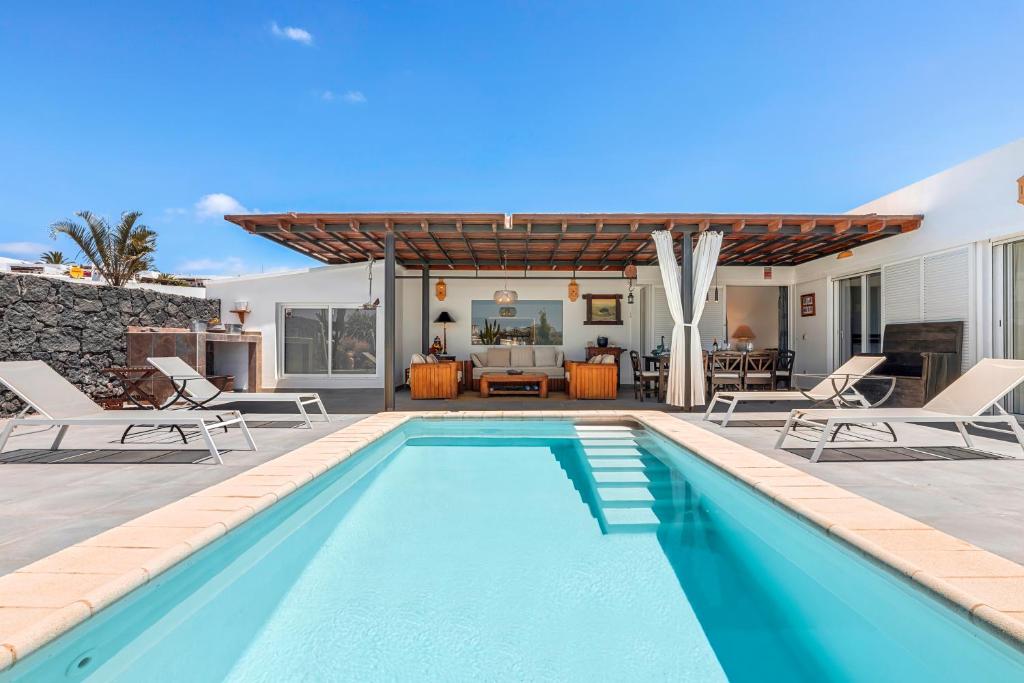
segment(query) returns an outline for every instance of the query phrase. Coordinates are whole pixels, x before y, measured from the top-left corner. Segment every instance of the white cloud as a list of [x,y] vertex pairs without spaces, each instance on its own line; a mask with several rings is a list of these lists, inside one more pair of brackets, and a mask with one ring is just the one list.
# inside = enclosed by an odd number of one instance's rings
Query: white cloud
[[224,193],[212,193],[203,196],[194,206],[197,217],[201,219],[214,218],[220,218],[226,214],[243,214],[250,213],[248,209],[232,196]]
[[308,31],[301,28],[287,26],[283,27],[279,26],[276,21],[271,23],[271,31],[274,36],[293,41],[309,46],[313,44],[313,35]]
[[15,242],[0,242],[0,253],[10,254],[20,256],[28,256],[36,259],[40,254],[46,251],[54,249],[54,244],[46,244],[27,241],[17,241]]
[[367,98],[363,92],[356,90],[349,90],[342,94],[339,94],[331,90],[324,90],[317,93],[321,100],[330,102],[340,99],[350,104],[363,104],[367,102]]

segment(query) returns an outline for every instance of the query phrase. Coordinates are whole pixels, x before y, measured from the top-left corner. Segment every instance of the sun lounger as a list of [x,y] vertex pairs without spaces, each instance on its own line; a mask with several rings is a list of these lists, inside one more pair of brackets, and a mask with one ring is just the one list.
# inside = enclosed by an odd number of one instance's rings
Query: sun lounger
[[716,392],[709,403],[703,419],[709,420],[715,407],[719,403],[727,404],[728,408],[721,422],[721,426],[727,426],[738,404],[747,402],[812,401],[816,406],[832,402],[836,407],[853,403],[866,407],[871,404],[855,389],[856,383],[868,375],[886,359],[883,355],[858,355],[853,357],[809,390],[769,391],[728,391]]
[[200,374],[179,357],[151,357],[146,360],[170,379],[177,392],[177,397],[183,399],[190,404],[190,409],[205,408],[220,404],[239,402],[281,402],[294,403],[303,419],[307,428],[313,428],[305,406],[316,403],[325,422],[330,421],[325,408],[317,393],[235,392],[224,392]]
[[[984,425],[1007,424],[1024,449],[1024,430],[1013,415],[1007,413],[997,402],[1024,381],[1024,360],[1000,359],[983,359],[921,408],[827,409],[796,409],[792,411],[775,446],[780,449],[791,429],[798,425],[821,427],[824,422],[820,438],[811,458],[811,462],[817,462],[828,439],[834,439],[839,429],[846,425],[902,422],[907,423],[955,423],[968,449],[974,445],[966,429],[967,424]],[[983,414],[990,409],[995,409],[995,414]]]
[[257,449],[240,411],[200,412],[177,410],[105,410],[41,360],[0,362],[0,382],[19,396],[36,415],[29,415],[27,409],[7,422],[0,433],[0,453],[17,426],[39,425],[60,427],[50,448],[54,451],[58,448],[69,426],[129,425],[160,427],[193,427],[198,430],[215,461],[222,465],[222,460],[211,433],[211,428],[223,427],[238,424],[250,450]]

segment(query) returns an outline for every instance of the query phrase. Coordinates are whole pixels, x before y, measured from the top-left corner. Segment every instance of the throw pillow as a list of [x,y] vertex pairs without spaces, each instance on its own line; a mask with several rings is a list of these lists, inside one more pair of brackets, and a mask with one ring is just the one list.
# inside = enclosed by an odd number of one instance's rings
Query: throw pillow
[[410,365],[426,363],[427,362],[423,354],[415,353],[411,355]]
[[541,347],[534,350],[535,366],[538,367],[551,367],[556,366],[556,350],[552,347]]
[[484,361],[479,354],[475,353],[471,353],[471,360],[474,367],[478,368],[485,367]]
[[486,367],[510,367],[510,348],[489,348],[486,353]]
[[511,366],[514,368],[529,368],[534,367],[534,350],[529,347],[511,347]]

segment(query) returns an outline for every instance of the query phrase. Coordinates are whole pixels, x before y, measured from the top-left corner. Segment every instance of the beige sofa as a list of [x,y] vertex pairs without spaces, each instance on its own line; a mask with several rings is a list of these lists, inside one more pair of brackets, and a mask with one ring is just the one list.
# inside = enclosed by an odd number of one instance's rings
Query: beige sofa
[[513,368],[528,373],[543,373],[549,377],[549,390],[562,391],[565,387],[564,352],[554,347],[504,346],[487,348],[470,354],[472,369],[472,389],[479,390],[479,378],[486,373],[501,373]]

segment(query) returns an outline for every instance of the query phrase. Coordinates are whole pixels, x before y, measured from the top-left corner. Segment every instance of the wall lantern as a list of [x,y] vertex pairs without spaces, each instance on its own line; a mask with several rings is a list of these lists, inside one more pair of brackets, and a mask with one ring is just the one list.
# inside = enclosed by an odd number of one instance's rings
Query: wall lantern
[[635,281],[637,278],[638,273],[637,268],[634,264],[630,263],[623,269],[623,275],[628,281],[628,289],[627,304],[633,304],[635,300],[634,293],[633,293]]
[[844,259],[849,258],[853,256],[853,250],[845,250],[837,253],[837,259]]
[[1018,187],[1018,203],[1024,205],[1024,175],[1017,179]]
[[441,279],[439,279],[435,285],[435,295],[438,301],[443,301],[446,299],[447,287],[445,281],[442,277]]

